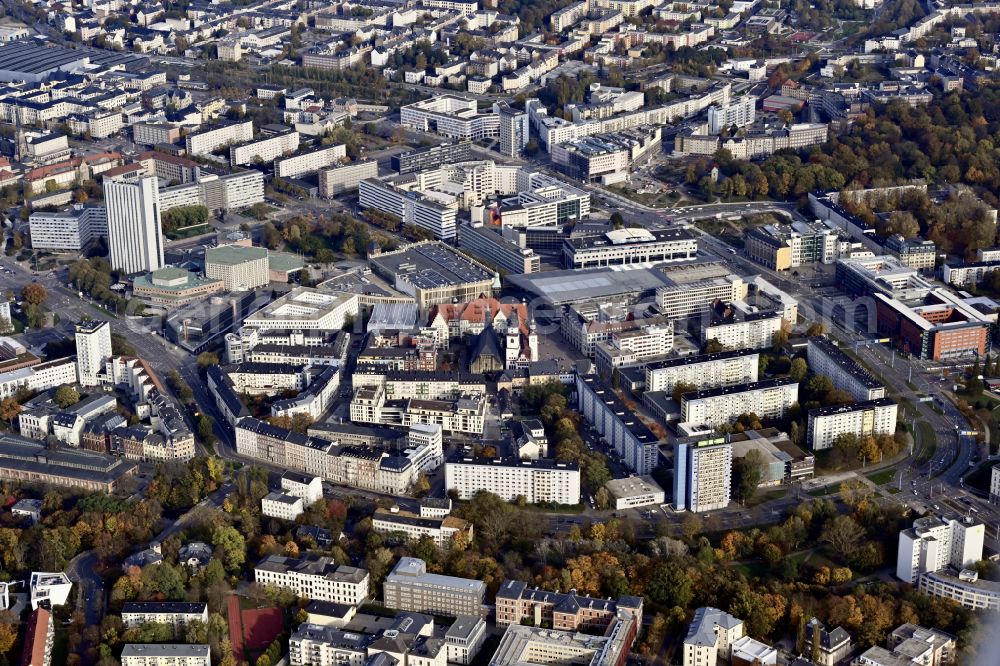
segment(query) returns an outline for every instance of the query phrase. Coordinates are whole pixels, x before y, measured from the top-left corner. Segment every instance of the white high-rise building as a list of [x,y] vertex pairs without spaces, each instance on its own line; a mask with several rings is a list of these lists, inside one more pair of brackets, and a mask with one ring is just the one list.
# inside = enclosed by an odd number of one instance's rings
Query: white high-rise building
[[719,134],[722,130],[732,126],[743,127],[753,124],[755,117],[755,110],[756,98],[749,95],[738,99],[726,106],[711,106],[708,110],[709,134]]
[[105,321],[91,321],[77,324],[75,334],[77,354],[78,382],[83,386],[95,386],[100,383],[98,376],[104,372],[106,362],[112,355],[111,333],[110,324]]
[[128,274],[151,272],[164,266],[163,242],[157,180],[155,176],[140,177],[132,182],[117,182],[105,179],[104,190],[107,209],[109,246],[112,268]]
[[965,518],[945,518],[934,514],[915,520],[912,529],[900,531],[897,559],[897,577],[906,582],[916,583],[921,574],[935,572],[950,566],[960,569],[971,567],[983,557],[985,526],[981,521]]
[[732,456],[732,445],[721,435],[711,435],[707,437],[699,437],[678,441],[675,452],[674,499],[675,510],[687,510],[698,512],[727,508],[731,498]]

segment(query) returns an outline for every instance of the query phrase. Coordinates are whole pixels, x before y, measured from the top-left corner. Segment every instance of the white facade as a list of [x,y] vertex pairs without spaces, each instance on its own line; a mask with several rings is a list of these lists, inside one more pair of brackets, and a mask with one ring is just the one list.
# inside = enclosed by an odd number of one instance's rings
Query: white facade
[[309,506],[323,498],[322,480],[321,477],[305,475],[293,472],[287,472],[282,475],[281,482],[281,487],[284,492],[293,496],[301,497],[305,506]]
[[108,231],[111,265],[113,269],[129,274],[150,272],[164,267],[163,246],[157,178],[152,176],[139,178],[133,182],[117,182],[105,180],[104,191],[107,208]]
[[210,153],[220,148],[233,144],[243,143],[253,139],[253,123],[252,120],[230,124],[186,136],[186,151],[189,156],[196,156]]
[[655,363],[651,363],[646,366],[645,392],[658,391],[671,392],[677,384],[687,384],[703,389],[750,383],[758,381],[759,365],[759,353],[753,350],[739,350],[730,352],[683,357]]
[[372,208],[400,217],[403,223],[420,227],[429,231],[438,239],[447,240],[455,237],[458,202],[454,197],[449,197],[443,201],[421,193],[401,188],[391,183],[371,178],[359,181],[359,204],[362,209]]
[[753,124],[755,117],[755,109],[756,99],[749,95],[738,99],[726,106],[713,106],[708,109],[709,134],[718,134],[723,130],[733,126],[742,127]]
[[291,131],[241,145],[235,145],[230,148],[230,162],[232,166],[271,162],[282,156],[293,152],[299,148],[300,136],[297,131]]
[[1000,464],[994,466],[991,473],[990,496],[990,501],[995,504],[1000,503]]
[[985,533],[985,527],[982,522],[969,518],[961,519],[947,518],[931,515],[916,520],[912,528],[900,532],[897,559],[896,576],[905,582],[916,583],[920,574],[938,571],[952,565],[958,569],[973,567],[976,562],[982,559]]
[[578,408],[581,414],[622,458],[625,465],[636,474],[642,475],[650,474],[659,462],[659,440],[640,419],[619,400],[614,391],[595,375],[579,375],[575,376],[578,401]]
[[346,157],[346,145],[339,144],[284,158],[276,159],[274,164],[275,176],[283,178],[295,178],[319,171],[321,169],[335,164]]
[[207,604],[203,602],[152,602],[125,602],[121,614],[123,623],[126,628],[138,627],[146,623],[152,623],[167,624],[178,629],[194,621],[208,622],[208,611]]
[[33,610],[38,608],[41,603],[46,603],[51,607],[64,605],[67,601],[73,584],[65,573],[60,572],[54,573],[32,572],[29,581],[29,589],[30,603]]
[[720,658],[727,662],[730,658],[733,644],[743,636],[745,631],[743,621],[716,608],[710,607],[702,607],[697,610],[683,643],[683,666],[716,666]]
[[836,388],[846,391],[857,401],[868,401],[886,397],[886,389],[865,368],[848,356],[828,338],[810,338],[807,349],[808,366],[814,373],[829,377]]
[[497,137],[499,133],[499,115],[495,113],[479,114],[477,101],[450,95],[443,95],[400,107],[400,124],[424,132],[432,131],[442,135],[462,139],[475,140],[486,138]]
[[691,392],[681,397],[682,422],[700,424],[715,427],[729,423],[744,414],[752,412],[763,418],[779,418],[785,415],[788,409],[798,401],[798,383],[788,379],[776,379],[749,384]]
[[298,596],[314,600],[327,601],[355,606],[362,604],[369,594],[369,575],[367,571],[354,567],[336,565],[330,558],[322,557],[290,558],[279,556],[270,556],[261,561],[254,569],[255,582],[262,584],[288,588],[294,591]]
[[726,349],[762,349],[772,347],[775,333],[781,330],[783,320],[781,314],[775,313],[761,313],[740,317],[737,321],[711,324],[703,327],[702,341],[716,340]]
[[466,458],[445,462],[445,489],[457,491],[459,498],[468,499],[481,490],[488,491],[509,502],[522,495],[528,503],[547,503],[575,505],[580,503],[580,472],[576,465],[547,461],[520,461],[498,462],[487,459]]
[[29,221],[31,244],[34,249],[61,252],[80,252],[100,238],[106,238],[108,234],[107,215],[105,206],[75,206],[72,210],[65,212],[50,212],[38,211],[31,214]]
[[209,645],[185,644],[125,644],[121,656],[121,666],[211,666]]
[[303,498],[283,493],[275,492],[271,492],[261,499],[261,509],[264,516],[276,518],[289,521],[293,521],[304,512]]
[[321,170],[318,175],[319,187],[319,196],[326,198],[330,198],[345,192],[358,190],[360,182],[369,178],[378,178],[378,160],[369,160]]
[[77,354],[77,367],[79,382],[82,386],[97,386],[100,382],[99,376],[104,373],[107,360],[112,356],[111,331],[109,322],[92,321],[76,325],[75,338]]
[[731,498],[732,460],[732,445],[719,436],[697,441],[683,441],[678,443],[675,450],[674,493],[674,507],[676,511],[686,510],[698,512],[727,508]]
[[860,438],[895,433],[897,424],[898,404],[886,398],[876,400],[854,403],[846,405],[810,410],[807,422],[807,442],[812,450],[821,450],[831,448],[835,440],[842,434],[852,434]]

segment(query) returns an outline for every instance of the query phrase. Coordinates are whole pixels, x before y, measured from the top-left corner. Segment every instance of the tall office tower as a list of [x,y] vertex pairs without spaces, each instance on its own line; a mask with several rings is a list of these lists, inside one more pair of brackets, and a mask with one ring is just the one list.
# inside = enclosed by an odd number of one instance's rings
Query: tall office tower
[[727,508],[731,498],[732,445],[727,442],[724,435],[713,433],[707,436],[703,435],[678,439],[675,450],[674,497],[675,510],[687,510],[698,512]]
[[104,190],[107,209],[109,247],[112,268],[131,275],[156,270],[164,266],[164,257],[157,178],[150,175],[127,182],[118,182],[105,179]]
[[78,381],[83,386],[93,386],[98,385],[98,375],[104,371],[106,361],[112,354],[111,331],[110,324],[105,321],[90,321],[77,324],[75,335],[77,353]]
[[527,112],[512,107],[506,102],[498,102],[493,106],[499,117],[500,152],[505,155],[513,157],[520,155],[528,142],[530,129],[529,118]]

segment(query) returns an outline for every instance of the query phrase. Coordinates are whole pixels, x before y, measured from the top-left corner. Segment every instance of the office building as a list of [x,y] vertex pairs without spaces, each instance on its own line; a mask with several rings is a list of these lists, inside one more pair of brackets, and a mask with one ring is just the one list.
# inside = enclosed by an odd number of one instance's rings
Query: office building
[[106,363],[112,355],[111,330],[109,322],[104,321],[92,320],[75,325],[75,339],[77,355],[77,367],[79,382],[82,386],[96,386],[101,383],[100,376],[104,373]]
[[455,164],[469,161],[475,158],[472,148],[472,143],[468,141],[453,143],[448,143],[410,150],[391,156],[390,161],[391,168],[401,174],[410,173],[438,167],[447,164]]
[[655,126],[647,128],[636,127],[590,136],[581,137],[549,146],[551,159],[557,168],[572,178],[587,181],[599,180],[606,185],[623,182],[634,165],[651,155],[662,152],[661,127]]
[[487,265],[495,267],[505,273],[535,273],[541,269],[541,257],[532,249],[520,243],[523,236],[510,228],[503,228],[474,222],[469,224],[459,224],[458,229],[458,246],[476,257]]
[[44,251],[82,253],[101,239],[106,239],[108,235],[107,210],[104,205],[88,205],[76,204],[69,211],[59,212],[35,211],[29,216],[29,227],[32,249]]
[[935,289],[933,283],[919,274],[917,270],[904,265],[896,258],[888,255],[841,257],[836,264],[836,280],[839,287],[852,296],[869,295],[880,295],[907,302],[917,301],[926,297]]
[[499,133],[500,117],[499,113],[479,113],[477,101],[450,95],[441,95],[400,107],[400,125],[424,132],[432,132],[461,140],[475,140],[497,137]]
[[210,650],[208,645],[190,644],[153,644],[124,644],[121,655],[121,666],[211,666]]
[[175,307],[195,302],[217,293],[224,291],[223,281],[203,278],[189,271],[171,266],[167,266],[147,274],[133,277],[132,284],[133,295],[153,305]]
[[29,617],[23,644],[20,662],[21,666],[49,666],[52,662],[52,651],[54,642],[55,626],[50,610],[43,608],[35,608]]
[[195,621],[207,623],[208,619],[208,611],[206,602],[147,601],[142,602],[125,602],[122,608],[121,614],[123,622],[126,628],[138,627],[147,623],[167,624],[175,629],[179,629]]
[[647,360],[663,358],[674,349],[674,330],[672,322],[667,324],[645,326],[637,330],[613,332],[608,342],[597,343],[595,350],[595,366],[600,376],[611,379],[616,369],[640,365]]
[[374,179],[378,177],[378,163],[375,159],[321,169],[318,175],[319,189],[319,195],[324,198],[331,198],[347,192],[358,191],[361,181],[368,179]]
[[211,212],[243,209],[264,201],[264,191],[263,172],[254,169],[218,175],[214,174],[200,175],[196,180],[165,188],[159,192],[162,212],[176,207],[187,206],[205,206]]
[[264,516],[289,521],[293,521],[304,512],[304,506],[302,498],[288,494],[272,491],[262,498],[261,503],[261,511]]
[[798,221],[790,224],[771,224],[749,229],[745,234],[744,253],[749,259],[772,270],[779,271],[791,270],[805,265],[821,263],[826,265],[834,263],[839,257],[840,240],[838,232],[819,222],[811,223]]
[[402,556],[383,583],[384,606],[390,609],[454,617],[464,615],[477,617],[482,614],[486,590],[486,584],[478,580],[428,573],[426,563],[418,558]]
[[92,491],[109,493],[117,489],[122,479],[135,473],[136,464],[123,459],[72,447],[47,448],[46,443],[9,434],[0,436],[0,478],[23,483],[38,483],[69,487],[77,487]]
[[428,231],[440,240],[449,240],[455,237],[458,200],[453,197],[436,197],[384,180],[369,178],[359,181],[359,205],[364,209],[371,208],[398,217],[403,224],[416,226]]
[[639,628],[635,617],[625,611],[603,637],[550,629],[534,626],[508,625],[490,662],[490,666],[518,666],[526,664],[535,664],[539,666],[559,666],[565,664],[588,664],[592,666],[617,666],[625,663]]
[[646,506],[655,506],[662,505],[665,500],[664,490],[649,476],[630,476],[623,479],[613,479],[605,484],[605,487],[611,495],[614,501],[614,508],[618,510]]
[[733,447],[722,435],[697,436],[679,439],[675,445],[674,494],[674,507],[676,511],[688,510],[694,512],[700,512],[727,508],[731,498],[731,486]]
[[164,265],[159,196],[156,177],[141,177],[132,182],[117,182],[105,179],[104,192],[107,209],[108,235],[111,268],[127,274],[144,273],[159,269]]
[[528,115],[526,111],[517,109],[504,100],[494,104],[494,111],[499,117],[499,151],[506,156],[513,157],[519,156],[528,142],[530,128]]
[[627,408],[611,387],[596,375],[586,375],[576,374],[576,388],[578,399],[578,409],[585,420],[592,425],[622,459],[623,463],[634,473],[641,476],[650,474],[659,464],[659,440],[639,418],[633,410]]
[[746,298],[748,293],[747,283],[741,278],[732,274],[722,263],[711,262],[693,265],[681,264],[658,267],[664,285],[655,287],[656,302],[659,310],[663,315],[673,318],[682,318],[707,312],[713,303],[719,301],[726,303],[736,302]]
[[536,627],[546,625],[557,631],[578,631],[592,633],[603,632],[617,621],[620,611],[628,612],[641,623],[643,604],[642,597],[622,596],[616,600],[543,590],[524,582],[508,579],[503,582],[495,596],[495,608],[496,626],[501,627],[530,623]]
[[372,530],[382,534],[404,534],[409,540],[417,541],[426,536],[431,538],[439,548],[448,548],[460,538],[466,543],[471,543],[473,532],[473,524],[458,517],[448,515],[438,516],[418,515],[395,507],[391,510],[379,509],[372,515]]
[[645,392],[671,392],[680,383],[705,389],[758,382],[759,364],[759,351],[747,349],[742,349],[708,354],[703,354],[679,357],[645,364]]
[[349,566],[335,564],[331,558],[309,555],[295,558],[273,555],[264,558],[254,568],[254,579],[258,584],[289,588],[298,596],[314,600],[326,601],[356,606],[361,604],[367,599],[369,592],[369,575],[366,570]]
[[211,153],[228,146],[247,142],[253,140],[253,120],[229,123],[203,131],[190,134],[186,137],[186,152],[188,156],[196,156]]
[[469,499],[482,489],[497,495],[506,501],[511,501],[523,496],[528,503],[543,503],[575,505],[580,503],[580,474],[578,465],[574,463],[560,463],[550,459],[529,460],[480,458],[465,456],[459,451],[445,463],[445,489],[457,491],[459,499]]
[[973,569],[946,569],[920,574],[917,587],[919,591],[931,596],[949,599],[973,611],[1000,612],[1000,583],[990,580],[980,579],[977,570]]
[[613,230],[601,235],[570,238],[564,240],[563,252],[564,266],[574,269],[686,261],[696,258],[698,250],[698,242],[695,234],[682,226],[668,229],[652,231],[644,228],[626,228]]
[[835,388],[845,391],[855,400],[862,402],[886,397],[886,388],[879,382],[862,366],[843,351],[831,339],[824,337],[811,337],[808,342],[807,355],[809,367],[814,373],[829,377]]
[[923,360],[937,361],[973,357],[983,358],[990,347],[990,331],[997,321],[997,304],[988,298],[967,297],[944,289],[934,289],[918,302],[905,302],[881,293],[875,293],[878,332],[889,337],[894,347]]
[[715,388],[689,392],[681,396],[682,422],[715,427],[730,423],[743,414],[753,413],[762,418],[782,418],[792,405],[798,401],[798,383],[788,378],[777,378],[748,384]]
[[754,124],[756,98],[751,95],[747,95],[733,101],[729,104],[724,106],[715,105],[708,107],[708,130],[710,134],[718,134],[724,130],[735,126],[739,128]]
[[850,434],[860,438],[871,436],[892,435],[896,432],[898,405],[888,398],[880,398],[873,400],[813,409],[808,412],[806,442],[815,451],[831,448],[839,435]]
[[67,603],[73,583],[65,573],[61,572],[50,573],[46,572],[32,572],[29,579],[28,586],[30,605],[33,610],[43,606],[51,609],[56,606],[61,606]]
[[923,573],[940,571],[948,567],[959,569],[971,568],[982,558],[985,533],[985,527],[982,522],[971,518],[947,518],[933,514],[914,521],[913,527],[900,532],[896,570],[896,576],[905,582],[916,583]]
[[683,666],[716,666],[721,658],[724,662],[731,658],[733,644],[745,635],[745,629],[743,621],[725,612],[713,607],[702,607],[697,609],[683,642]]
[[721,344],[725,349],[763,349],[773,347],[776,333],[782,330],[784,319],[781,312],[770,310],[759,310],[743,301],[738,301],[728,304],[719,302],[712,309],[710,318],[702,326],[702,342],[714,340]]
[[268,252],[266,248],[239,245],[233,244],[207,248],[205,252],[205,276],[210,279],[221,280],[226,291],[244,291],[266,286],[270,282]]
[[373,254],[369,259],[373,272],[403,292],[412,296],[421,310],[436,304],[473,301],[483,295],[490,296],[499,285],[498,275],[481,264],[459,253],[446,244],[433,241],[425,241],[404,246],[394,251]]
[[308,287],[296,287],[291,291],[258,310],[244,319],[244,326],[256,329],[262,332],[279,329],[286,330],[335,332],[342,329],[347,318],[358,316],[358,295],[339,292],[330,292]]
[[671,318],[666,316],[631,318],[627,310],[610,303],[603,303],[591,301],[577,301],[566,307],[560,321],[560,332],[569,343],[587,357],[595,358],[598,344],[610,341],[613,335],[657,326],[672,326]]

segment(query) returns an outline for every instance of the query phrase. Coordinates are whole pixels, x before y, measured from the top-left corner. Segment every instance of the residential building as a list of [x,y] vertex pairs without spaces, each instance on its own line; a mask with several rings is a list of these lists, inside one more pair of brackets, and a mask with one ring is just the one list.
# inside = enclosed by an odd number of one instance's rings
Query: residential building
[[845,661],[851,652],[852,646],[850,634],[841,627],[829,630],[814,616],[807,625],[807,646],[814,646],[810,652],[817,666],[834,666]]
[[744,621],[713,607],[700,607],[696,612],[683,643],[683,666],[716,666],[719,660],[728,661],[731,657],[733,644],[745,635]]
[[920,574],[917,587],[920,592],[931,596],[949,599],[969,609],[976,611],[1000,612],[1000,583],[995,581],[980,579],[976,569],[945,569],[934,572],[928,572]]
[[913,527],[900,532],[896,570],[896,576],[905,582],[916,583],[923,573],[938,571],[950,566],[961,569],[973,567],[982,557],[985,529],[983,522],[969,518],[947,518],[932,514],[914,521]]
[[289,588],[298,596],[315,600],[326,601],[357,606],[363,603],[369,595],[369,573],[363,569],[344,565],[336,565],[330,557],[307,555],[297,558],[271,555],[260,561],[254,568],[254,579],[258,584]]
[[304,512],[304,506],[302,498],[288,494],[272,491],[262,498],[261,503],[262,514],[267,517],[276,518],[289,521],[293,521]]
[[11,514],[16,517],[22,519],[27,518],[32,525],[36,524],[40,521],[42,514],[42,501],[38,499],[25,498],[18,501],[11,507]]
[[676,511],[688,510],[696,513],[727,508],[731,498],[731,486],[733,447],[722,435],[711,434],[707,436],[697,436],[678,439],[675,449],[674,486],[674,507]]
[[647,326],[642,328],[612,333],[609,341],[597,344],[595,351],[595,366],[601,376],[611,379],[616,369],[639,365],[648,360],[663,358],[674,349],[674,328],[672,323]]
[[208,611],[206,602],[147,601],[145,602],[125,602],[122,608],[121,614],[123,622],[126,628],[138,627],[147,623],[167,624],[177,630],[195,621],[207,623],[208,619]]
[[348,631],[341,628],[314,623],[310,621],[299,625],[292,634],[289,640],[289,661],[292,666],[364,666],[368,661],[368,647],[377,639],[374,635]]
[[300,139],[299,133],[293,129],[257,140],[230,146],[230,162],[232,166],[266,163],[272,162],[278,158],[293,153],[298,150]]
[[264,201],[264,190],[263,173],[255,168],[221,175],[209,174],[200,175],[196,180],[165,188],[160,191],[161,210],[166,211],[176,207],[200,205],[213,211],[239,210]]
[[613,230],[602,235],[571,238],[564,240],[563,255],[565,267],[574,269],[683,261],[687,261],[696,258],[698,250],[697,236],[685,227],[674,227],[669,229],[653,231],[643,228],[626,228]]
[[77,357],[77,367],[79,382],[82,386],[96,386],[102,383],[100,377],[104,372],[106,364],[112,355],[111,328],[109,322],[98,320],[91,320],[75,325],[75,338]]
[[234,144],[240,144],[253,140],[253,120],[225,124],[202,131],[190,134],[185,138],[187,155],[192,156],[204,155]]
[[477,616],[458,616],[455,621],[449,628],[445,635],[445,646],[447,654],[447,661],[451,663],[469,666],[478,654],[486,638],[487,624],[481,617]]
[[333,166],[342,160],[346,159],[346,146],[341,144],[324,147],[287,157],[275,159],[274,164],[275,177],[284,178],[296,178],[317,172],[327,167]]
[[164,267],[163,245],[157,177],[140,177],[132,182],[116,182],[108,179],[104,180],[104,194],[107,207],[108,237],[110,252],[111,267],[126,274],[146,273]]
[[481,490],[486,490],[509,502],[523,496],[528,503],[543,503],[575,505],[580,503],[580,471],[576,463],[560,463],[550,459],[530,460],[477,458],[464,456],[460,450],[445,463],[445,489],[457,491],[459,499],[469,499]]
[[347,318],[358,316],[358,296],[354,294],[327,291],[305,287],[297,287],[248,316],[244,320],[243,325],[263,332],[277,329],[307,331],[338,331],[342,329]]
[[830,338],[816,336],[809,339],[807,350],[808,367],[815,373],[829,377],[836,388],[844,391],[857,401],[870,401],[885,397],[886,389],[874,376],[837,346]]
[[134,143],[151,146],[155,146],[161,144],[173,144],[180,139],[180,127],[167,123],[145,123],[141,122],[132,124],[131,126]]
[[382,534],[405,534],[407,538],[416,541],[425,536],[430,537],[438,547],[448,548],[460,538],[466,543],[471,543],[473,532],[473,524],[458,517],[448,515],[437,517],[419,515],[393,507],[391,510],[379,509],[372,515],[372,530]]
[[68,211],[58,212],[34,211],[29,218],[29,228],[32,249],[45,251],[82,253],[89,248],[100,239],[107,239],[108,233],[107,208],[102,205],[88,205],[76,204]]
[[391,609],[445,616],[459,616],[464,615],[477,617],[482,614],[485,600],[486,586],[482,581],[451,576],[428,573],[425,561],[411,557],[401,557],[383,583],[384,606]]
[[710,134],[718,134],[724,130],[735,126],[740,128],[752,125],[755,119],[755,110],[756,98],[751,95],[746,95],[725,106],[714,105],[708,108],[708,130]]
[[208,645],[192,644],[124,644],[121,655],[121,666],[211,666],[210,650]]
[[246,291],[269,285],[269,273],[268,250],[265,248],[233,244],[207,248],[205,252],[205,276],[210,279],[221,280],[226,291]]
[[706,354],[684,356],[645,364],[645,392],[661,392],[671,393],[678,384],[692,385],[704,389],[758,382],[759,362],[759,351],[748,349],[743,349]]
[[501,627],[513,626],[529,623],[537,627],[547,625],[557,631],[603,632],[617,621],[620,611],[627,611],[641,623],[643,603],[641,597],[623,596],[615,600],[542,590],[527,583],[508,579],[502,583],[495,597],[495,608],[496,626]]
[[475,158],[472,148],[472,143],[468,141],[453,143],[446,143],[410,150],[391,156],[390,161],[391,168],[401,174],[409,173],[431,169],[447,164],[455,164],[469,161]]
[[649,476],[630,476],[623,479],[613,479],[604,485],[614,500],[614,509],[619,510],[637,507],[662,505],[665,500],[665,491]]
[[630,317],[628,312],[614,304],[595,302],[576,302],[564,309],[560,322],[560,332],[569,343],[587,357],[595,358],[597,344],[610,341],[612,335],[651,326],[672,325],[671,317],[665,316],[643,317]]
[[1000,261],[978,261],[976,262],[954,262],[945,263],[942,268],[942,277],[943,281],[955,287],[965,289],[976,286],[987,278],[995,271],[1000,269]]
[[569,663],[597,666],[616,666],[625,662],[638,630],[638,620],[625,610],[603,636],[592,636],[580,633],[543,628],[537,624],[533,626],[508,625],[490,662],[491,666],[516,666],[529,663],[545,666],[556,666]]
[[896,431],[898,404],[886,397],[873,400],[813,409],[808,412],[806,441],[812,450],[816,451],[831,448],[838,437],[843,434],[851,434],[859,438],[883,435],[893,435]]
[[919,654],[922,663],[928,666],[945,666],[954,662],[956,655],[956,640],[954,636],[934,628],[926,628],[910,623],[906,623],[893,630],[887,638],[887,645],[890,650],[896,650],[903,654]]
[[659,464],[659,440],[631,409],[628,409],[612,388],[596,375],[585,375],[577,374],[575,383],[578,399],[578,409],[585,420],[592,425],[622,459],[624,464],[634,473],[641,476],[650,474]]
[[20,662],[21,666],[49,666],[52,662],[52,651],[54,642],[55,626],[50,609],[43,608],[35,608],[29,617],[23,644]]
[[283,492],[290,495],[302,498],[305,506],[308,507],[323,498],[322,478],[294,471],[285,471],[281,477],[280,484]]
[[711,316],[702,326],[702,342],[714,340],[727,349],[764,349],[773,346],[775,336],[782,328],[784,319],[780,312],[769,310],[761,311],[743,301],[737,301],[729,304],[717,303],[712,309]]
[[713,427],[729,423],[745,413],[753,413],[762,418],[782,418],[792,405],[798,401],[798,383],[788,378],[777,378],[747,384],[715,388],[686,393],[681,396],[682,421],[686,423],[701,424]]
[[416,226],[428,231],[440,240],[449,240],[455,237],[458,206],[458,199],[450,198],[442,201],[442,197],[435,197],[400,186],[390,181],[369,178],[359,181],[359,204],[363,209],[372,208],[399,218],[403,224]]
[[990,501],[995,504],[1000,504],[1000,464],[998,464],[993,466],[991,473],[990,494]]
[[56,606],[61,606],[67,603],[73,583],[65,573],[61,572],[54,573],[40,572],[32,572],[29,579],[28,587],[30,606],[34,610],[44,605],[50,609]]
[[745,636],[736,640],[731,647],[731,663],[735,666],[777,666],[777,650],[749,636]]

